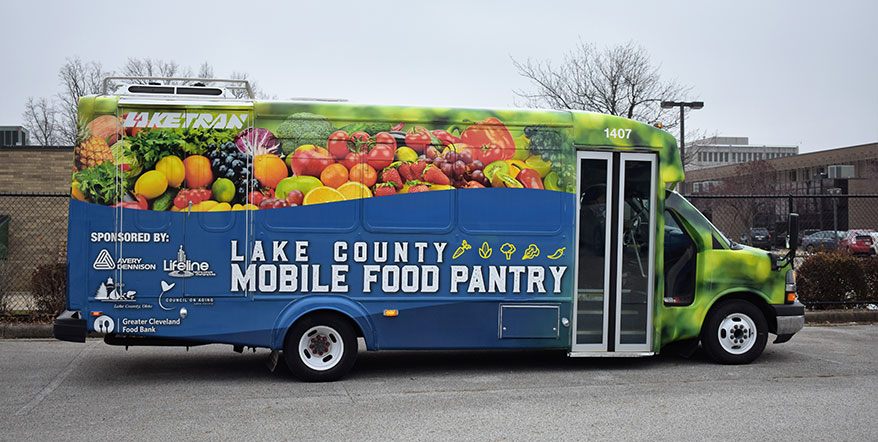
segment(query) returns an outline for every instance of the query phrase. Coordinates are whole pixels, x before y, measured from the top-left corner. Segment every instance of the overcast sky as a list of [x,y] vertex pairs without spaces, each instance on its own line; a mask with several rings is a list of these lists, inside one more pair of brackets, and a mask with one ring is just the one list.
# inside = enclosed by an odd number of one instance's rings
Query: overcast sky
[[3,0],[0,42],[4,63],[0,73],[0,125],[18,125],[26,98],[53,95],[61,89],[56,74],[67,56],[101,62],[106,70],[118,69],[130,57],[173,60],[196,69],[203,61],[213,65],[217,75],[225,76],[234,71],[247,71],[263,90],[279,97],[333,97],[382,104],[513,107],[515,89],[527,89],[530,84],[516,73],[510,58],[559,61],[580,40],[601,46],[618,45],[631,40],[643,46],[666,77],[692,87],[693,98],[705,101],[704,109],[692,112],[686,127],[707,134],[749,137],[751,144],[799,145],[801,153],[878,141],[878,1],[632,1],[444,1],[440,2],[336,1],[256,1],[162,2]]

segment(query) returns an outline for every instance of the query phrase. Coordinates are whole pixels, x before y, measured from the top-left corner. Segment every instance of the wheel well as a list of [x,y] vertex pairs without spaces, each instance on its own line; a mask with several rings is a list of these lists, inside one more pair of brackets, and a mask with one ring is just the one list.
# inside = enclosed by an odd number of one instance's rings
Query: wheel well
[[343,320],[349,324],[356,333],[357,337],[364,337],[364,334],[361,328],[354,319],[348,315],[337,310],[329,309],[317,309],[309,312],[301,316],[291,323],[287,330],[284,339],[284,343],[289,336],[290,331],[296,323],[306,318],[323,314],[331,315]]
[[765,319],[768,324],[769,332],[775,333],[777,329],[777,324],[775,314],[770,305],[760,296],[751,292],[737,292],[723,296],[714,302],[705,318],[720,304],[729,300],[742,300],[750,303],[756,306],[762,313]]

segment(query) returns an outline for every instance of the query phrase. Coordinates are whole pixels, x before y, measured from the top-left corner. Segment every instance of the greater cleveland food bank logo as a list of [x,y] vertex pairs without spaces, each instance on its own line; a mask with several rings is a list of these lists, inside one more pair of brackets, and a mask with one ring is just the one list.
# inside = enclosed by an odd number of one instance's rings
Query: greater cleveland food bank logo
[[163,271],[166,271],[170,277],[186,278],[194,276],[215,276],[214,272],[210,270],[209,262],[201,262],[188,259],[182,245],[180,245],[176,259],[168,260],[163,260]]

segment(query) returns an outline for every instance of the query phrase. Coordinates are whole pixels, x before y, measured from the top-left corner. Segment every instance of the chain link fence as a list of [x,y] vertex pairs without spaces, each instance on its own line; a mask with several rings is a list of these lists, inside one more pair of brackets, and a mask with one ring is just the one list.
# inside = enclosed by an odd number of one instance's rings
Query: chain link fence
[[788,252],[788,216],[790,212],[799,213],[799,243],[796,260],[800,281],[799,294],[803,303],[812,308],[878,308],[878,232],[878,195],[709,195],[695,194],[685,196],[695,206],[722,232],[733,241],[781,253]]
[[66,247],[69,194],[36,194],[0,193],[0,315],[6,318],[31,319],[48,319],[63,309],[66,284]]

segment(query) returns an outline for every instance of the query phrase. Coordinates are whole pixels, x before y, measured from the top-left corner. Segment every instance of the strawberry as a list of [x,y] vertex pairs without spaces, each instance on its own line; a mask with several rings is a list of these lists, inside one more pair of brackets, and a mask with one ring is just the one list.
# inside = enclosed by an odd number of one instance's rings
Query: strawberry
[[393,195],[397,193],[397,191],[394,183],[388,182],[380,183],[375,186],[374,196],[378,196]]
[[403,182],[397,169],[392,167],[388,167],[383,169],[381,173],[381,182],[391,184],[397,189],[403,187]]
[[447,175],[444,174],[441,169],[431,164],[426,167],[423,171],[422,176],[423,180],[433,184],[446,185],[450,185],[450,180]]
[[413,175],[414,179],[419,179],[422,175],[422,173],[425,169],[427,165],[426,161],[422,160],[417,161],[419,162],[413,163],[410,167],[411,171]]
[[404,182],[407,182],[415,179],[415,176],[412,170],[412,163],[405,162],[401,162],[396,166],[400,176]]
[[411,184],[408,190],[408,193],[424,192],[429,191],[429,187],[426,183],[414,182],[417,184]]

